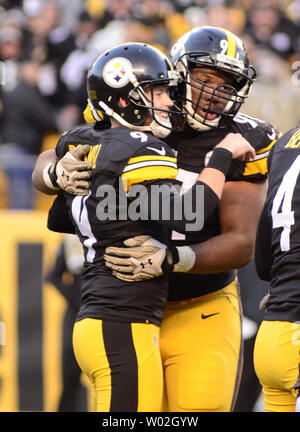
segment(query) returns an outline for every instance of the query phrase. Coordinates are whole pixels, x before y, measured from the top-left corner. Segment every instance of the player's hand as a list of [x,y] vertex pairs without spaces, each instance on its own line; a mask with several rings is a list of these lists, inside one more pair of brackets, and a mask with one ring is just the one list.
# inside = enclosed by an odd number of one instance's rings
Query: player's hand
[[110,247],[106,248],[104,256],[105,261],[105,265],[111,269],[114,276],[124,281],[139,281],[152,279],[172,270],[172,255],[165,245],[147,235],[141,235],[125,240],[124,243],[126,247]]
[[78,146],[68,152],[55,164],[53,164],[52,170],[52,174],[56,175],[56,182],[59,188],[70,194],[77,195],[87,195],[89,191],[92,165],[91,162],[85,162],[84,158],[90,150],[90,145],[81,145],[83,146]]
[[219,147],[224,148],[228,150],[232,153],[232,158],[234,159],[239,158],[244,161],[248,161],[254,158],[256,154],[254,148],[250,144],[241,134],[237,133],[229,133],[215,148]]

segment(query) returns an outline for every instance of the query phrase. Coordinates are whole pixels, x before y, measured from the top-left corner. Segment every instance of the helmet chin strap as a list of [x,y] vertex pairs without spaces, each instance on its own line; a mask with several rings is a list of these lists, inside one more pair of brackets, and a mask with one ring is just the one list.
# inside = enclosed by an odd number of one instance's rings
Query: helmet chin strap
[[201,123],[200,121],[193,117],[189,114],[187,116],[187,122],[190,126],[193,129],[199,131],[207,131],[212,129],[212,126],[210,126],[206,124]]
[[164,138],[170,134],[172,127],[170,120],[168,120],[160,119],[160,123],[158,123],[155,117],[155,116],[154,112],[152,115],[152,110],[153,108],[147,99],[143,89],[137,87],[137,90],[139,94],[145,105],[149,107],[149,113],[153,116],[153,120],[150,124],[150,129],[153,134],[157,137],[160,138]]
[[[118,114],[104,103],[100,100],[99,105],[104,111],[108,116],[113,117],[116,121],[122,125],[134,130],[143,131],[148,131],[154,133],[152,134],[159,138],[164,138],[170,134],[171,130],[166,128],[160,125],[154,118],[150,124],[151,125],[143,126],[133,125],[129,123],[125,120]],[[167,127],[171,127],[171,121],[161,120],[161,124],[166,124]]]
[[185,105],[187,112],[187,121],[190,126],[195,130],[200,131],[207,131],[212,129],[213,128],[217,127],[221,118],[220,116],[215,118],[214,120],[206,120],[201,116],[200,115],[195,113],[192,115],[190,109],[192,108],[190,102],[189,102],[185,104]]
[[[150,125],[150,129],[155,136],[159,138],[164,138],[168,136],[171,132],[171,128],[172,126],[170,121],[162,120],[161,121],[162,124],[159,124],[154,118]],[[166,127],[163,126],[165,123]],[[168,126],[168,130],[167,128]]]

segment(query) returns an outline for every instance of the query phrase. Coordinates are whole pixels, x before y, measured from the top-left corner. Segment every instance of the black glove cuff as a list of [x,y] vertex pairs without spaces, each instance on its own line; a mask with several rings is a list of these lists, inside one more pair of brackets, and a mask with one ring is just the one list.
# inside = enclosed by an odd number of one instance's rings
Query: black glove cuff
[[58,162],[58,160],[56,160],[55,163],[51,163],[53,164],[49,167],[48,172],[49,177],[54,187],[59,187],[59,185],[57,183],[57,176],[56,169]]
[[179,262],[179,256],[177,247],[169,245],[166,252],[166,256],[162,266],[163,273],[172,273],[174,268],[175,264]]
[[232,153],[228,150],[224,148],[219,147],[214,149],[212,154],[208,162],[207,167],[216,169],[220,171],[226,176],[230,168],[232,161]]

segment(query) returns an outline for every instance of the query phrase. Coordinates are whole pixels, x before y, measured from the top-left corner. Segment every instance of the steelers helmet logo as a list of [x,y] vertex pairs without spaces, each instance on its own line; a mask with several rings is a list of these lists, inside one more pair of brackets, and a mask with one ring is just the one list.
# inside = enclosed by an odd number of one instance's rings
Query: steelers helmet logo
[[130,75],[132,72],[132,66],[129,60],[125,58],[121,57],[117,57],[108,61],[108,63],[104,66],[103,73],[103,78],[106,83],[110,86],[114,88],[119,88],[123,87],[128,84]]

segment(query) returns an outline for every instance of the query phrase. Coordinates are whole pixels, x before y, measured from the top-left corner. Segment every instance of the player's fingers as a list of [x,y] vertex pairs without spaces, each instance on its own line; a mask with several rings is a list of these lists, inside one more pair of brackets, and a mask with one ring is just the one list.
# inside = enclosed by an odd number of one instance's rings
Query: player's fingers
[[135,280],[134,275],[127,275],[121,272],[113,271],[112,274],[119,279],[123,281],[130,282],[136,281]]
[[125,257],[129,258],[130,256],[126,248],[112,247],[107,247],[105,250],[105,254],[108,255],[113,255],[118,256]]
[[151,237],[147,235],[140,235],[142,236],[137,236],[130,238],[126,239],[124,242],[125,245],[129,247],[134,247],[139,246],[149,239]]
[[69,152],[77,159],[82,160],[87,153],[88,153],[90,149],[90,145],[86,145],[88,144],[85,145],[77,146]]
[[128,266],[132,266],[132,262],[130,258],[121,258],[118,256],[114,256],[106,254],[104,254],[104,258],[106,263],[110,263],[115,265]]
[[83,171],[91,172],[90,173],[91,176],[92,164],[91,162],[80,162],[82,163],[78,164],[76,170],[80,172]]
[[134,282],[147,280],[152,279],[155,277],[151,275],[141,274],[143,275],[127,275],[120,272],[114,271],[113,270],[112,274],[119,279],[128,282]]
[[71,177],[74,180],[88,180],[90,179],[92,175],[91,171],[81,171],[75,170],[77,171],[72,172]]
[[133,276],[133,267],[127,266],[116,265],[109,262],[106,262],[105,265],[109,268],[114,271],[116,271],[127,274],[132,274]]
[[89,191],[89,189],[78,189],[74,188],[70,190],[68,189],[66,189],[66,193],[67,192],[73,195],[80,196],[84,196],[88,195]]
[[255,150],[252,146],[251,149],[249,153],[250,155],[250,159],[254,159],[256,155],[256,154]]
[[76,190],[89,190],[91,185],[91,183],[87,181],[76,181],[75,185],[74,186]]

